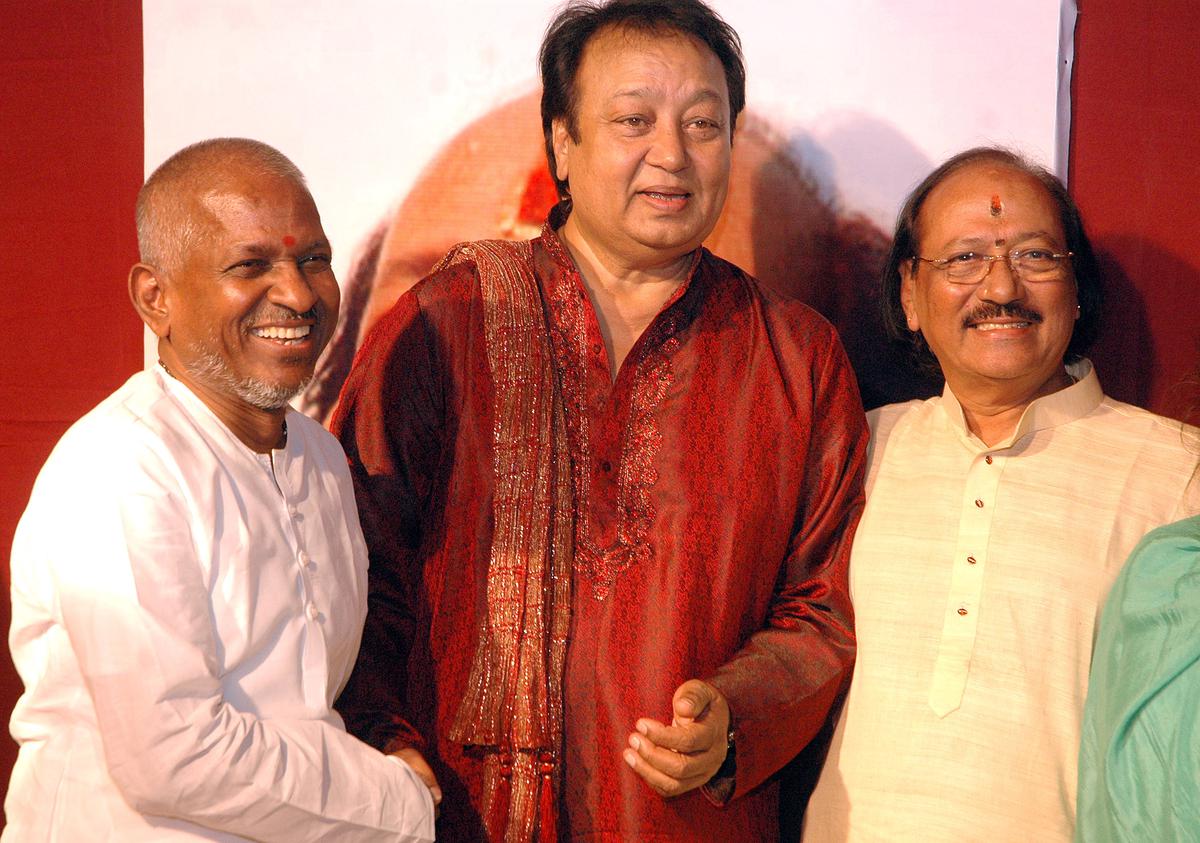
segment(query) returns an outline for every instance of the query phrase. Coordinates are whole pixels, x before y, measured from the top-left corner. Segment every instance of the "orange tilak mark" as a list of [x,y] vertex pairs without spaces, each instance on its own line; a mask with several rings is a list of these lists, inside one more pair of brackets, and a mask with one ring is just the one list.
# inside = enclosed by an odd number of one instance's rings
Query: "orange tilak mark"
[[990,212],[993,217],[1000,216],[1002,209],[1001,199],[999,195],[994,195],[991,197]]
[[295,245],[296,241],[295,237],[291,235],[285,235],[282,239],[282,243],[287,247],[291,247]]

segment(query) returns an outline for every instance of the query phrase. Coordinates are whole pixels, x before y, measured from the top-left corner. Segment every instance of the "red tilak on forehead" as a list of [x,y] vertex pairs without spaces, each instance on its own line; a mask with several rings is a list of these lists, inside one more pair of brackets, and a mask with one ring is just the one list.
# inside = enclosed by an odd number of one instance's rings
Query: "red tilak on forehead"
[[1000,216],[1002,209],[1001,199],[999,195],[995,195],[991,196],[990,213],[993,217]]
[[282,243],[287,247],[291,247],[295,245],[296,241],[295,237],[291,235],[285,235],[282,239]]

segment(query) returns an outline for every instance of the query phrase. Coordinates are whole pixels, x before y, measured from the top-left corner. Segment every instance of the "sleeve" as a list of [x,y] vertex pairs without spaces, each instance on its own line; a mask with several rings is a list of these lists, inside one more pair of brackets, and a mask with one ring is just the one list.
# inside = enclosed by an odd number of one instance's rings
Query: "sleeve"
[[210,591],[197,552],[218,513],[195,513],[178,479],[181,469],[151,433],[126,448],[123,436],[106,437],[99,447],[59,463],[58,482],[52,484],[42,511],[68,515],[72,528],[54,531],[52,517],[43,517],[40,533],[47,549],[61,621],[93,705],[109,775],[129,805],[143,814],[183,821],[262,841],[375,840],[427,841],[433,839],[433,811],[429,792],[410,769],[399,767],[331,722],[318,719],[264,718],[226,701],[220,675],[221,641],[217,638]]
[[736,772],[733,787],[714,778],[704,790],[718,804],[752,790],[796,756],[817,734],[848,685],[855,652],[852,608],[849,596],[848,566],[853,534],[864,505],[863,486],[868,432],[854,377],[840,344],[830,330],[829,352],[816,355],[813,382],[803,494],[797,508],[798,520],[781,568],[765,625],[708,680],[723,693],[730,705],[736,748]]
[[1200,519],[1192,519],[1150,533],[1134,551],[1112,589],[1102,615],[1084,713],[1079,768],[1076,841],[1193,840],[1200,821],[1200,732],[1195,727],[1195,702],[1200,693]]
[[422,526],[442,441],[442,391],[437,383],[429,334],[415,292],[409,292],[376,326],[358,353],[330,426],[347,454],[360,517],[369,554],[369,589],[367,617],[356,666],[336,705],[351,733],[387,753],[411,746],[424,749],[424,742],[406,710],[409,655],[418,626],[418,608],[422,571],[417,557],[423,535]]

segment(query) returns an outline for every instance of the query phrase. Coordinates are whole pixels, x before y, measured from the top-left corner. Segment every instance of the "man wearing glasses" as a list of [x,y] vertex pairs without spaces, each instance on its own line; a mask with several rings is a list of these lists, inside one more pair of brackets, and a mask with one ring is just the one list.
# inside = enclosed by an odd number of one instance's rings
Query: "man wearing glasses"
[[1009,151],[980,147],[950,159],[916,187],[901,212],[883,285],[890,326],[940,369],[947,386],[938,398],[883,407],[869,415],[873,434],[867,505],[852,551],[851,579],[860,648],[849,695],[805,822],[804,840],[1070,840],[1074,826],[1076,765],[1095,620],[1119,566],[1143,532],[1195,509],[1189,483],[1195,461],[1185,443],[1196,431],[1104,396],[1092,365],[1082,356],[1096,336],[1101,311],[1098,272],[1077,209],[1058,179]]

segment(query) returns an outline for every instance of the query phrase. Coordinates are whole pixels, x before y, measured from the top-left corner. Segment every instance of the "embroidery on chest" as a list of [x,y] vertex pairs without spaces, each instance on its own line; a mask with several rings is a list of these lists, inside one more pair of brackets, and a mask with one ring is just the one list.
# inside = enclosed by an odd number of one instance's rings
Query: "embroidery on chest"
[[635,563],[647,564],[654,554],[650,536],[655,514],[650,492],[659,475],[654,464],[662,445],[662,434],[655,415],[673,381],[671,358],[679,346],[670,318],[646,330],[655,332],[644,345],[648,348],[637,362],[629,398],[629,413],[620,435],[621,449],[616,475],[616,525],[614,541],[607,548],[598,543],[592,525],[594,498],[592,482],[592,435],[587,402],[588,321],[584,301],[569,279],[558,279],[549,295],[555,312],[552,335],[566,412],[575,494],[575,570],[591,582],[594,599],[605,600],[619,575]]

